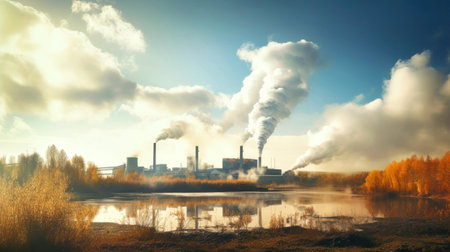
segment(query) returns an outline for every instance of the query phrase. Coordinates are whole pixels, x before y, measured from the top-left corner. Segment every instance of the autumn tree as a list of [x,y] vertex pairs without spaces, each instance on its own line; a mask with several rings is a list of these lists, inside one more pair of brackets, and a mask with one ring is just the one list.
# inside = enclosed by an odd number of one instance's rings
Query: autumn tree
[[6,156],[2,156],[0,159],[0,177],[4,176],[4,175],[6,168]]
[[82,185],[85,181],[85,164],[84,160],[81,156],[75,155],[72,158],[71,162],[67,161],[66,160],[66,164],[64,168],[64,173],[67,175],[69,183],[69,187],[73,188]]
[[95,183],[98,182],[99,179],[98,174],[98,167],[93,163],[89,162],[88,165],[86,172],[86,178],[87,182],[91,183]]
[[414,195],[421,196],[434,194],[441,195],[449,194],[449,183],[450,152],[447,152],[441,159],[435,158],[433,159],[428,156],[425,158],[414,155],[406,159],[399,162],[394,161],[386,167],[385,171],[379,171],[375,170],[369,173],[363,186],[368,193],[391,193],[393,192],[408,195]]
[[49,170],[53,170],[56,169],[56,163],[58,152],[58,150],[55,145],[52,145],[48,147],[46,153],[46,163],[47,167]]
[[125,176],[124,169],[122,168],[120,168],[113,171],[113,178],[117,181],[123,181],[125,180]]
[[18,158],[18,162],[16,170],[16,178],[18,182],[22,184],[22,183],[27,181],[28,179],[32,177],[34,173],[37,168],[42,166],[43,161],[39,154],[38,153],[34,153],[30,155],[21,154]]

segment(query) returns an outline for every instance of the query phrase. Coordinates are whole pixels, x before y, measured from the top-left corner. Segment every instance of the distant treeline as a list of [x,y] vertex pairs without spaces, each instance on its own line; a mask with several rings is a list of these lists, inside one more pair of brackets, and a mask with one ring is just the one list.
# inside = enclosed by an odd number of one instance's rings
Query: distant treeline
[[441,159],[437,158],[432,159],[428,155],[425,159],[423,156],[418,157],[414,155],[406,159],[399,162],[395,161],[388,165],[384,171],[374,170],[369,173],[363,186],[358,191],[369,194],[395,194],[419,196],[428,196],[432,195],[443,196],[448,196],[450,193],[450,151],[443,155]]
[[125,174],[124,169],[119,169],[111,176],[106,178],[98,176],[98,168],[95,164],[91,163],[86,164],[82,156],[76,155],[69,159],[64,150],[59,150],[53,145],[47,148],[45,161],[38,153],[28,154],[20,154],[16,161],[13,157],[7,165],[5,157],[0,158],[0,177],[17,182],[20,186],[30,179],[38,171],[43,169],[51,173],[60,174],[67,179],[68,187],[68,191],[80,193],[104,193],[127,192],[196,192],[229,191],[262,190],[256,183],[245,180],[200,180],[191,175],[187,174],[186,178],[174,178],[173,176],[151,177],[147,177],[142,174],[134,173]]
[[360,186],[364,183],[367,176],[369,172],[351,173],[349,174],[343,173],[317,172],[299,171],[301,172],[291,172],[285,175],[285,183],[299,185],[303,187],[329,187],[329,186],[337,188],[353,187]]

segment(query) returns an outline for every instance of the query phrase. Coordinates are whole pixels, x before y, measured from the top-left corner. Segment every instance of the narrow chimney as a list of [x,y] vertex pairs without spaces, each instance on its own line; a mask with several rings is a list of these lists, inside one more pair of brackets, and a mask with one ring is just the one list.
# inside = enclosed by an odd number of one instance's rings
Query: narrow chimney
[[240,170],[244,169],[243,168],[243,147],[241,144],[240,149]]
[[259,156],[258,159],[258,168],[261,168],[262,167],[261,162],[261,156]]
[[156,168],[156,141],[153,145],[153,170],[157,169]]
[[199,150],[198,146],[195,146],[195,173],[199,172],[198,171],[198,156]]

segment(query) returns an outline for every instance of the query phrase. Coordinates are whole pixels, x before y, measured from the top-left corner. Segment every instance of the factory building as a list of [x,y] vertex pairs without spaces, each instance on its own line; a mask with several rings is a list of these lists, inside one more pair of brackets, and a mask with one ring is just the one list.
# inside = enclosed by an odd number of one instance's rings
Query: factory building
[[223,158],[222,161],[222,167],[225,173],[231,173],[234,171],[242,171],[246,173],[249,170],[257,167],[257,159],[242,159],[242,166],[241,164],[241,160],[237,158]]
[[[120,166],[100,168],[102,171],[102,175],[105,175],[104,171],[110,170],[109,174],[113,176],[118,169],[123,169],[125,174],[137,172],[139,174],[144,174],[149,177],[156,176],[171,175],[175,177],[179,177],[194,176],[200,179],[209,179],[213,180],[222,179],[227,179],[231,177],[236,179],[239,178],[240,174],[248,174],[253,169],[252,173],[261,177],[261,182],[264,183],[270,181],[278,181],[282,178],[281,173],[281,169],[272,169],[265,166],[260,166],[260,160],[258,163],[258,159],[243,159],[243,148],[241,145],[239,158],[222,158],[222,168],[217,168],[199,169],[199,149],[197,145],[195,148],[194,156],[187,156],[187,167],[174,167],[169,169],[166,164],[156,164],[156,143],[153,144],[153,164],[149,166],[149,169],[144,169],[144,167],[138,165],[138,157],[127,157],[126,164]],[[261,168],[257,169],[258,165]]]
[[136,157],[127,157],[126,169],[126,173],[138,172],[138,158]]
[[151,165],[149,170],[153,172],[154,173],[163,175],[161,174],[163,174],[167,172],[168,170],[167,164],[156,164],[155,166]]

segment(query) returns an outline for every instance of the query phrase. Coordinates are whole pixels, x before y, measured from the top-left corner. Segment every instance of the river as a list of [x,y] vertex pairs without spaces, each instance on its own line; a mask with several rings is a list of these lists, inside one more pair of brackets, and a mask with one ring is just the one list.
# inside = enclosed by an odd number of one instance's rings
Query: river
[[138,225],[153,227],[160,231],[187,230],[199,230],[220,231],[244,229],[265,228],[272,228],[284,226],[297,226],[322,230],[351,230],[358,224],[373,222],[378,218],[394,217],[399,218],[423,218],[448,217],[449,211],[449,203],[444,200],[401,197],[386,199],[376,199],[361,195],[356,195],[346,191],[310,190],[269,191],[265,192],[232,192],[210,193],[157,193],[147,194],[139,193],[117,194],[109,198],[83,200],[82,203],[96,207],[98,212],[92,221],[97,222],[109,222],[121,224]]

